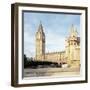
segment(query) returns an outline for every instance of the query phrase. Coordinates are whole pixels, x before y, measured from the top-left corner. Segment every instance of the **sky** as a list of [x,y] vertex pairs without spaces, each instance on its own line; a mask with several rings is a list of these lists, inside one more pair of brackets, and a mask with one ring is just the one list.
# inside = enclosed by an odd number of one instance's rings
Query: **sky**
[[46,48],[45,47],[46,52],[54,52],[61,51],[65,50],[65,40],[67,36],[68,36],[70,32],[70,28],[72,24],[77,28],[77,31],[79,35],[80,33],[80,15],[69,14],[53,13],[38,12],[34,12],[28,11],[30,12],[24,12],[23,15],[24,19],[23,17],[24,23],[23,21],[24,25],[24,55],[25,53],[27,57],[34,57],[35,55],[35,34],[39,26],[40,22],[42,23],[43,28],[45,35],[45,40],[46,40],[45,44]]

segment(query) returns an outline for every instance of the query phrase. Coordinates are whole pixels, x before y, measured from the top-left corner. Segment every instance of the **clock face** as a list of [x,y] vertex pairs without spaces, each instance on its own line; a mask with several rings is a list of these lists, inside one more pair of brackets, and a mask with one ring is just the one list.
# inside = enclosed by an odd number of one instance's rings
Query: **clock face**
[[40,39],[40,34],[38,32],[37,39]]
[[45,36],[38,33],[37,35],[37,39],[41,39],[41,37],[44,41],[45,37]]
[[38,39],[40,39],[40,34],[38,34]]

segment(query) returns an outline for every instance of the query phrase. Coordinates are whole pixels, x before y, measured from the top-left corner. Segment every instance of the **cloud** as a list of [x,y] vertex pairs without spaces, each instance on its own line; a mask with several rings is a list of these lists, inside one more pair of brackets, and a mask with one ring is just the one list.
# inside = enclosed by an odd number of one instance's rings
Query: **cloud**
[[52,32],[54,33],[46,33],[46,52],[49,52],[47,51],[51,52],[64,50],[65,44],[65,37],[59,34]]
[[33,30],[29,24],[25,24],[24,35],[24,52],[28,57],[32,57],[35,56],[35,35],[34,37],[35,33],[36,32],[32,32]]

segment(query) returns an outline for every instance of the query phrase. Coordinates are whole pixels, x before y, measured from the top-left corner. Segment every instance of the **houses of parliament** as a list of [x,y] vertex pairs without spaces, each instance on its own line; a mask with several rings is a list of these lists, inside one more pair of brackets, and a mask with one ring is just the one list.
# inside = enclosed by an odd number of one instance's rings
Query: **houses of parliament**
[[[69,36],[66,38],[65,43],[65,50],[64,51],[56,52],[52,52],[46,53],[45,50],[45,43],[46,41],[45,36],[45,32],[44,32],[42,23],[40,23],[37,31],[35,35],[36,40],[35,41],[36,45],[35,43],[36,47],[35,45],[36,49],[36,51],[35,60],[48,61],[53,62],[57,62],[58,64],[63,63],[65,63],[70,66],[80,66],[80,37],[78,37],[78,34],[76,29],[74,25],[71,25],[70,30]],[[61,42],[56,42],[59,43]]]

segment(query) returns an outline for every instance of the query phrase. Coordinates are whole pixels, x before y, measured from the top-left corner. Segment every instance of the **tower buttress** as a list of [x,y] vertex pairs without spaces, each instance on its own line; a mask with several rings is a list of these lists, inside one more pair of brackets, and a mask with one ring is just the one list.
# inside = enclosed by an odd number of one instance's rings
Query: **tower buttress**
[[77,41],[78,35],[76,28],[75,28],[73,24],[70,29],[70,36],[67,38],[66,43],[66,56],[67,62],[69,65],[73,62],[72,61],[76,59],[76,55],[75,57],[76,52],[76,48],[78,44],[78,39]]

